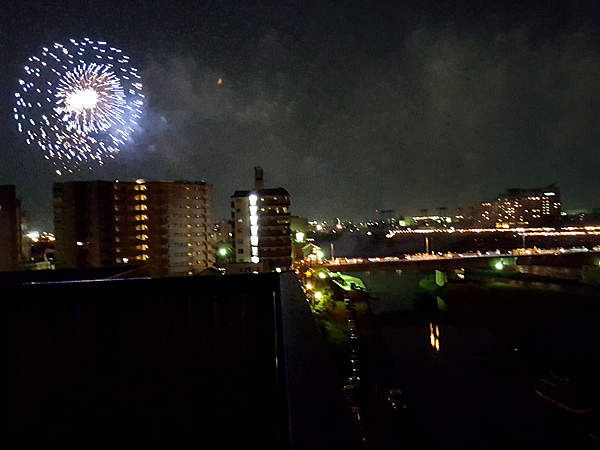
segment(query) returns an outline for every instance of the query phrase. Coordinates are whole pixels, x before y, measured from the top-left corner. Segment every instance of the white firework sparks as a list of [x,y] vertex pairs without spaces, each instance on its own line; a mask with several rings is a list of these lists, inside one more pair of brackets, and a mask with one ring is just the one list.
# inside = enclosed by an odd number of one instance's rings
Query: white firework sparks
[[39,146],[45,152],[45,157],[69,172],[84,165],[103,164],[105,158],[113,158],[121,146],[127,142],[138,125],[144,102],[141,80],[136,69],[130,66],[129,59],[121,50],[108,46],[106,42],[85,39],[79,42],[71,39],[67,45],[55,43],[52,48],[44,47],[40,55],[31,57],[25,69],[25,76],[19,80],[20,90],[15,93],[16,105],[13,110],[19,131],[24,133],[28,144]]

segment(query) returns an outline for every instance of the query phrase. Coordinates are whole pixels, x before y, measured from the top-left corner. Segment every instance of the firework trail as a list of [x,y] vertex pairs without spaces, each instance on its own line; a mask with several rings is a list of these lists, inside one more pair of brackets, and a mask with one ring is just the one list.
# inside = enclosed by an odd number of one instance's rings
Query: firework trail
[[18,130],[24,134],[27,144],[36,145],[44,152],[45,157],[58,166],[57,173],[62,174],[61,169],[71,172],[84,166],[103,165],[105,158],[114,158],[120,147],[130,139],[140,120],[144,103],[141,80],[136,69],[130,66],[128,57],[119,50],[102,41],[92,41],[87,38],[80,42],[72,39],[66,44],[55,43],[51,48],[44,47],[39,55],[30,57],[28,63],[24,68],[24,76],[19,81],[20,88],[15,94],[16,105],[13,110]]

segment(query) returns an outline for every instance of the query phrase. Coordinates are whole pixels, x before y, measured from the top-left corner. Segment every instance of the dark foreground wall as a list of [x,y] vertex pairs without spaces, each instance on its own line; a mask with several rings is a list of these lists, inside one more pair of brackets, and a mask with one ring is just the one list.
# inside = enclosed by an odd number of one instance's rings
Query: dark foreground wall
[[[318,342],[320,338],[308,326],[284,336],[282,325],[293,317],[306,321],[311,312],[303,302],[289,303],[285,296],[297,291],[294,273],[162,279],[121,280],[1,286],[6,346],[5,358],[8,413],[6,438],[10,448],[112,448],[148,446],[230,448],[257,444],[262,448],[317,448],[321,432],[310,418],[299,418],[297,414],[311,414],[310,410],[291,411],[289,405],[298,403],[295,396],[311,396],[318,378],[331,380],[333,373],[308,376],[306,385],[298,367],[295,379],[290,380],[286,370],[286,360],[302,359],[303,348],[285,348],[295,333],[306,333]],[[356,443],[353,422],[338,420],[326,435],[327,448]],[[314,396],[310,407],[326,410],[332,415],[346,417],[348,405],[336,401],[325,403]],[[319,370],[328,371],[327,356],[317,348],[315,363]],[[302,424],[306,437],[297,445],[291,440],[296,424]],[[286,294],[282,297],[280,283],[281,277],[286,278]],[[282,317],[282,303],[286,304],[289,317]]]

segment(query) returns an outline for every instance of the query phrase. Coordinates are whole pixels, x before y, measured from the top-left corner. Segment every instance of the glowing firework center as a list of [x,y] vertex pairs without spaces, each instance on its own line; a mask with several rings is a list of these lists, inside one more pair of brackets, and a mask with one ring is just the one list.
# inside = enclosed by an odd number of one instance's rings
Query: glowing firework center
[[80,112],[86,109],[91,109],[95,108],[98,102],[99,97],[97,92],[92,88],[87,88],[87,89],[76,91],[66,98],[67,111],[72,112]]
[[118,78],[105,66],[92,64],[88,66],[84,65],[78,67],[73,71],[66,74],[61,79],[55,95],[58,99],[55,111],[67,125],[68,129],[86,133],[91,132],[105,131],[117,123],[123,123],[121,117],[127,105],[124,99],[124,94]]
[[25,133],[26,144],[36,145],[45,152],[45,158],[69,172],[82,165],[91,166],[92,162],[102,165],[104,159],[113,157],[129,139],[139,125],[143,104],[142,84],[136,69],[129,66],[129,57],[123,54],[121,50],[107,46],[106,42],[86,40],[79,42],[71,39],[67,45],[55,43],[52,48],[44,47],[41,55],[29,57],[29,64],[24,67],[25,75],[19,82],[20,90],[15,93],[16,104],[13,109],[19,132]]

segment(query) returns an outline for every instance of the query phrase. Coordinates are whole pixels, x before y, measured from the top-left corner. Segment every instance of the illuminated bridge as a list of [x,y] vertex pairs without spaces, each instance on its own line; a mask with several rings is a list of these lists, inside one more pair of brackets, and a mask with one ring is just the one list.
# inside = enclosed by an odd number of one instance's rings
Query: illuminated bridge
[[492,269],[500,266],[508,266],[518,265],[525,266],[548,266],[580,269],[583,266],[598,266],[600,262],[600,250],[586,251],[575,250],[553,250],[525,251],[517,253],[486,253],[440,254],[430,255],[424,254],[412,255],[402,258],[397,257],[375,258],[339,258],[332,261],[323,261],[319,265],[332,271],[343,272],[371,271],[380,270],[420,270],[427,271],[434,270],[449,271],[455,269]]

